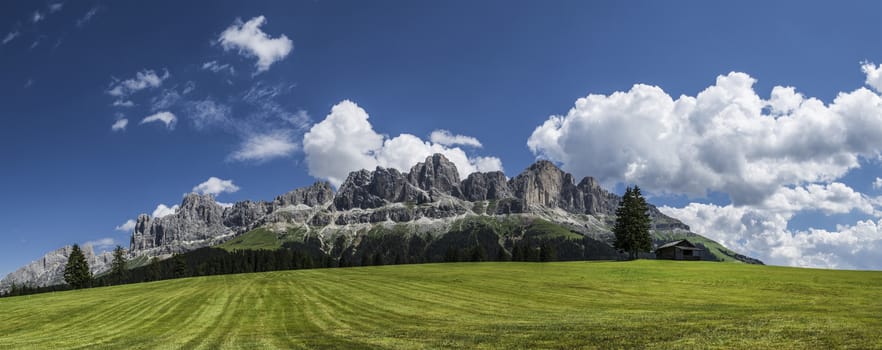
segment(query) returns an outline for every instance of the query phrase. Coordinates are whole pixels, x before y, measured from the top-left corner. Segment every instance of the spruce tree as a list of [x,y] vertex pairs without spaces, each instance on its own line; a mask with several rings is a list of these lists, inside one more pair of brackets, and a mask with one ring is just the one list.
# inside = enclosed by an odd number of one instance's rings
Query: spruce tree
[[85,256],[78,245],[74,244],[68,258],[68,261],[64,270],[64,279],[67,284],[76,289],[90,286],[92,275],[87,261],[86,260]]
[[651,227],[651,220],[648,214],[648,205],[642,195],[638,186],[633,187],[635,188],[627,187],[619,206],[616,211],[616,221],[613,230],[615,237],[614,248],[629,253],[629,259],[637,259],[640,252],[647,252],[651,250],[651,237],[649,231]]
[[111,274],[115,283],[119,284],[124,282],[127,277],[128,272],[127,259],[125,254],[125,250],[119,245],[117,245],[113,252],[113,259],[111,265]]

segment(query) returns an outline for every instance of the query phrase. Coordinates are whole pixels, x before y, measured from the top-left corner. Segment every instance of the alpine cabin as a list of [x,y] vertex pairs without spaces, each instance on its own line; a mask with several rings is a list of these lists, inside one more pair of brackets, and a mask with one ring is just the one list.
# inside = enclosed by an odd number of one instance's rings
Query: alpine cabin
[[667,243],[657,248],[655,252],[657,259],[684,260],[701,260],[701,257],[698,252],[702,250],[687,240],[685,239]]

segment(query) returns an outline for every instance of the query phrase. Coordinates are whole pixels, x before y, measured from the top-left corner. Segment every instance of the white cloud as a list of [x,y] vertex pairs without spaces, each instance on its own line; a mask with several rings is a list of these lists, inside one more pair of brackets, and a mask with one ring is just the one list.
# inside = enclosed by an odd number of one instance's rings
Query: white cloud
[[753,207],[718,206],[710,204],[692,203],[683,208],[660,207],[660,210],[666,214],[680,219],[691,227],[692,231],[702,234],[738,252],[759,258],[768,264],[813,267],[865,269],[881,269],[882,265],[878,258],[882,253],[882,220],[875,222],[871,220],[859,221],[853,225],[837,226],[835,231],[812,229],[801,231],[788,230],[787,225],[794,212],[779,212]]
[[29,78],[25,83],[23,86],[25,88],[29,88],[33,86],[35,82],[32,78]]
[[179,209],[179,205],[175,205],[171,207],[169,207],[163,204],[159,204],[153,212],[151,216],[155,219],[157,218],[161,218],[166,216],[175,214],[178,209]]
[[183,97],[176,90],[172,89],[165,89],[159,94],[155,96],[151,99],[151,111],[165,110],[169,109],[180,101]]
[[177,119],[173,113],[166,111],[163,112],[160,112],[149,116],[144,118],[139,124],[143,124],[153,122],[163,122],[168,129],[174,129]]
[[3,38],[2,43],[4,45],[8,43],[13,40],[21,34],[17,31],[13,31],[11,32],[10,32]]
[[430,136],[430,141],[445,146],[449,146],[460,145],[480,148],[482,145],[475,137],[460,135],[455,135],[446,130],[434,130]]
[[118,99],[114,101],[112,105],[116,107],[133,107],[134,105],[133,101],[129,100]]
[[878,189],[882,188],[882,178],[878,177],[876,177],[872,184],[873,189]]
[[96,250],[107,250],[115,247],[116,243],[113,238],[103,238],[95,240],[84,242],[84,246],[90,246]]
[[276,158],[289,156],[298,149],[298,144],[293,140],[289,132],[281,131],[276,131],[264,134],[257,134],[249,136],[243,142],[238,150],[231,154],[229,158],[236,161],[256,161],[261,162]]
[[229,64],[221,64],[214,60],[205,63],[202,65],[202,69],[211,71],[215,73],[226,70],[231,74],[235,74],[235,69]]
[[191,120],[194,126],[198,130],[204,130],[213,127],[228,128],[232,127],[233,122],[232,115],[232,111],[230,107],[224,104],[218,103],[211,99],[189,102],[186,105],[186,114]]
[[45,15],[38,11],[35,11],[31,18],[32,22],[35,23],[42,21],[44,18],[45,20]]
[[124,131],[126,128],[128,124],[128,119],[122,118],[124,119],[119,119],[115,121],[111,127],[112,131]]
[[366,111],[353,102],[345,100],[332,107],[331,112],[324,120],[312,126],[303,138],[303,148],[310,174],[315,177],[329,180],[334,186],[338,186],[343,182],[350,172],[362,169],[372,169],[379,166],[407,171],[414,165],[434,153],[442,153],[457,166],[461,178],[473,172],[502,170],[501,160],[494,157],[469,157],[461,148],[450,148],[438,143],[428,142],[409,134],[402,134],[393,138],[389,138],[374,131]]
[[63,3],[51,3],[53,4],[49,4],[48,6],[50,13],[54,13],[62,10],[63,6]]
[[132,219],[129,219],[124,223],[120,225],[115,227],[114,229],[118,231],[129,232],[133,231],[136,225],[136,221]]
[[107,91],[108,94],[115,97],[125,97],[131,94],[147,88],[155,88],[160,86],[164,81],[170,77],[168,70],[165,70],[163,75],[159,75],[153,70],[148,70],[146,69],[136,73],[136,77],[122,81],[115,81],[111,83],[110,87]]
[[717,78],[716,83],[694,97],[685,95],[675,99],[658,87],[639,84],[633,86],[630,91],[580,98],[565,116],[553,116],[534,130],[527,143],[535,155],[562,163],[564,169],[578,176],[594,176],[607,185],[619,182],[634,183],[656,193],[674,193],[701,197],[712,191],[728,193],[736,205],[758,203],[782,186],[833,181],[859,165],[859,159],[877,157],[882,149],[882,97],[865,88],[840,94],[828,106],[818,99],[803,97],[792,88],[775,87],[769,100],[761,99],[753,89],[754,79],[746,74],[733,72]]
[[241,54],[250,57],[255,57],[258,59],[256,63],[258,72],[267,71],[272,64],[283,59],[289,54],[293,47],[292,41],[283,34],[276,38],[271,38],[259,28],[266,22],[265,16],[258,16],[244,23],[239,18],[219,36],[218,41],[225,51],[236,50]]
[[871,87],[878,92],[882,93],[882,64],[877,66],[870,62],[862,62],[862,69],[866,76],[865,84]]
[[99,10],[99,7],[94,7],[87,11],[81,18],[77,19],[76,23],[77,27],[81,27],[87,23],[96,15]]
[[216,177],[210,177],[208,180],[193,187],[192,191],[204,194],[218,195],[222,193],[232,193],[238,191],[239,187],[233,184],[232,180],[223,180]]
[[[874,205],[877,200],[866,197],[842,183],[835,182],[827,185],[812,184],[804,187],[780,188],[762,202],[754,205],[743,206],[691,203],[683,208],[659,207],[661,211],[690,225],[692,231],[706,236],[736,251],[759,258],[767,263],[784,265],[840,268],[867,267],[866,263],[850,252],[862,247],[845,247],[854,240],[844,235],[830,238],[830,233],[823,230],[792,231],[788,229],[788,224],[795,214],[802,212],[817,212],[824,215],[843,214],[854,212],[877,215]],[[837,247],[831,250],[829,246],[820,247],[814,242],[821,240],[836,242]],[[843,226],[838,231],[849,231],[849,227]],[[882,234],[875,239],[882,242]],[[882,268],[881,264],[874,268]]]

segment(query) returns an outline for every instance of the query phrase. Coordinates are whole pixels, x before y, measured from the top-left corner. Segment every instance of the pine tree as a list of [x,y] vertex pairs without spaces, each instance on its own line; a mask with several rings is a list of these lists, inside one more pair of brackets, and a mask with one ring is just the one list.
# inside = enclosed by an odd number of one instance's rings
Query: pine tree
[[177,278],[187,277],[187,265],[185,260],[183,256],[179,254],[175,254],[173,257],[174,269],[174,277]]
[[651,220],[648,214],[648,204],[642,196],[639,187],[635,186],[634,188],[628,187],[616,211],[616,221],[613,230],[615,237],[614,248],[629,253],[629,259],[637,259],[640,252],[648,252],[651,248],[651,237],[649,231],[651,227]]
[[74,244],[68,258],[68,261],[64,270],[64,278],[65,282],[75,289],[89,287],[92,279],[92,274],[85,256],[78,245]]
[[127,259],[125,254],[125,250],[121,246],[117,245],[113,252],[113,259],[111,265],[111,274],[113,277],[113,279],[117,284],[122,283],[126,280],[128,272]]

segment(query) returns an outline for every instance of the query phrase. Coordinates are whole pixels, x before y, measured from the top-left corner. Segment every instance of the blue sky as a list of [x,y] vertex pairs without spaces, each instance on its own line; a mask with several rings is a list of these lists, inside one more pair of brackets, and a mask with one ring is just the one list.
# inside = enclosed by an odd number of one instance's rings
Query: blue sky
[[[8,1],[0,5],[0,119],[0,160],[4,166],[0,183],[0,273],[6,273],[64,244],[91,241],[127,245],[130,232],[114,229],[137,215],[179,203],[182,195],[215,176],[201,191],[215,192],[219,202],[269,198],[320,179],[335,179],[357,165],[402,167],[430,150],[446,152],[471,171],[502,169],[512,177],[538,158],[549,158],[579,176],[593,175],[618,192],[626,182],[647,187],[653,202],[710,237],[774,264],[824,267],[881,269],[882,237],[878,213],[879,140],[882,121],[878,99],[882,58],[882,2],[700,2],[475,1],[414,2],[394,1],[198,2]],[[643,142],[663,135],[672,124],[689,129],[683,135],[667,133],[663,146]],[[854,101],[833,102],[840,94],[854,95]],[[593,93],[597,97],[580,106],[576,101]],[[686,112],[671,107],[678,98]]]

